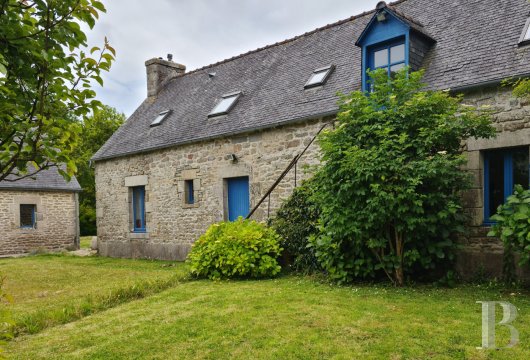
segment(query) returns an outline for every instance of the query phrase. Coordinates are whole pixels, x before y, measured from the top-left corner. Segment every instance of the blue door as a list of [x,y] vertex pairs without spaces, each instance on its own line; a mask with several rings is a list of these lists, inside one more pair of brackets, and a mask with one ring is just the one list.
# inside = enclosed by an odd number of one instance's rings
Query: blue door
[[250,204],[249,199],[249,177],[239,177],[237,178],[231,178],[227,179],[228,201],[228,217],[229,221],[235,221],[239,216],[246,217],[249,213],[249,208]]

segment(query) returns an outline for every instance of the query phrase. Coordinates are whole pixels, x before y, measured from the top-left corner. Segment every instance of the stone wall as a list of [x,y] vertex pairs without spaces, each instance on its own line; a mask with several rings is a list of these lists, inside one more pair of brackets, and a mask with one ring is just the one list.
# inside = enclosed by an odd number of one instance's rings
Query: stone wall
[[[257,203],[297,154],[305,148],[324,123],[323,119],[253,133],[182,146],[123,158],[96,162],[98,243],[100,255],[116,257],[134,257],[184,260],[193,242],[213,223],[223,220],[227,217],[225,179],[233,177],[248,176],[250,185],[250,203],[251,208]],[[131,213],[131,186],[146,186],[146,215],[147,233],[133,233]],[[294,168],[270,196],[270,212],[274,212],[291,193],[295,182]],[[317,163],[318,144],[314,143],[308,150],[297,166],[297,182],[308,176],[306,166]],[[195,205],[186,205],[184,199],[184,180],[194,180]],[[255,214],[253,219],[264,220],[268,217],[269,201],[265,201]],[[238,159],[234,162],[228,158],[231,153]]]
[[[16,191],[7,190],[0,190],[0,256],[23,254],[38,250],[55,251],[78,246],[79,242],[77,193],[67,192]],[[20,208],[21,204],[36,205],[36,229],[20,229]]]
[[[300,152],[321,127],[322,120],[286,126],[235,137],[231,137],[96,163],[98,235],[101,255],[124,257],[140,257],[183,260],[191,245],[206,229],[210,224],[226,218],[225,193],[223,179],[246,175],[250,176],[251,207],[258,201],[298,152]],[[470,215],[470,236],[463,240],[463,249],[459,254],[457,268],[464,277],[471,278],[482,272],[486,275],[499,276],[502,268],[502,245],[498,240],[486,237],[489,228],[484,226],[483,191],[484,174],[483,161],[484,150],[530,144],[530,106],[512,98],[509,88],[487,88],[467,93],[465,102],[472,105],[487,105],[493,108],[495,123],[499,133],[496,139],[486,140],[469,140],[467,144],[468,164],[466,168],[474,177],[474,188],[464,195],[466,212]],[[139,182],[146,185],[147,234],[131,234],[130,195],[128,186]],[[291,192],[294,186],[294,171],[291,171],[271,196],[270,207],[272,214]],[[183,204],[184,180],[195,180],[197,204],[192,206]],[[318,160],[318,145],[313,144],[300,164],[316,164]],[[268,201],[264,202],[254,218],[262,220],[267,219]],[[237,163],[231,163],[228,154],[235,154],[238,159]],[[298,181],[305,175],[299,165],[298,170]]]
[[[487,237],[490,227],[484,225],[485,218],[484,213],[484,151],[498,149],[530,145],[530,104],[512,97],[512,89],[505,87],[498,88],[490,87],[471,92],[465,94],[465,103],[474,106],[487,106],[493,113],[494,125],[498,132],[497,137],[493,139],[470,139],[467,143],[467,152],[468,162],[466,168],[473,176],[473,189],[464,194],[464,203],[466,211],[470,218],[469,236],[463,241],[464,249],[460,252],[457,265],[459,271],[465,278],[472,278],[480,275],[489,277],[501,275],[502,269],[502,262],[503,248],[502,244],[498,239]],[[518,269],[519,275],[530,279],[528,269]]]

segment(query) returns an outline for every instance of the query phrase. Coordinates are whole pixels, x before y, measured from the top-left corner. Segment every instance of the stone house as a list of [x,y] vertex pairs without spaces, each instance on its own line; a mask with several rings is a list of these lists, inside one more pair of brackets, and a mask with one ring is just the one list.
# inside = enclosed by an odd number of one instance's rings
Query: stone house
[[292,169],[252,216],[261,221],[276,210],[300,180],[307,175],[301,169],[303,165],[318,163],[318,145],[310,143],[323,124],[331,122],[338,110],[336,94],[369,88],[366,69],[385,68],[389,74],[407,65],[413,70],[425,69],[424,81],[430,89],[444,89],[463,94],[467,103],[475,105],[490,105],[495,111],[495,125],[499,133],[494,140],[467,141],[468,167],[475,177],[474,189],[465,195],[466,210],[470,216],[471,235],[460,255],[460,270],[467,274],[480,267],[492,272],[498,271],[502,252],[499,241],[486,237],[491,215],[510,193],[516,183],[529,185],[530,106],[512,97],[510,88],[500,85],[504,79],[530,74],[530,3],[526,0],[462,0],[450,2],[438,0],[401,0],[388,5],[382,2],[373,10],[278,43],[189,72],[171,59],[153,59],[146,62],[148,97],[128,120],[95,155],[99,248],[102,256],[139,257],[183,260],[193,243],[211,223],[247,215],[296,156],[310,145],[297,164],[298,169]]
[[9,256],[23,254],[38,250],[55,251],[79,247],[79,213],[78,194],[82,189],[75,178],[68,182],[54,169],[48,169],[40,172],[34,176],[13,182],[5,181],[0,182],[0,256]]

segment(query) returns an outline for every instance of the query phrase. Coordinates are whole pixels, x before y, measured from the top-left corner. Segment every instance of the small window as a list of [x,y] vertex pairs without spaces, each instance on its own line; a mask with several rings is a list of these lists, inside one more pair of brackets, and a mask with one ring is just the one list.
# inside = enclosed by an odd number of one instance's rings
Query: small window
[[499,206],[505,203],[508,197],[513,194],[515,185],[521,185],[528,189],[530,182],[530,170],[529,147],[519,147],[515,148],[490,151],[485,152],[484,163],[484,187],[485,223],[491,223],[490,218],[495,215]]
[[519,42],[520,45],[524,45],[530,43],[530,17],[526,22],[521,35]]
[[315,70],[308,81],[305,85],[305,89],[324,85],[328,79],[334,69],[334,66],[329,66]]
[[20,227],[24,229],[32,229],[36,227],[36,205],[22,204],[20,206]]
[[159,114],[151,124],[150,126],[152,127],[160,125],[168,116],[171,112],[170,110],[166,110],[159,113]]
[[223,96],[221,100],[214,108],[208,116],[209,117],[213,117],[228,114],[235,105],[237,100],[238,100],[241,95],[241,92],[238,92],[229,94]]
[[[395,73],[401,70],[407,65],[406,58],[406,50],[404,40],[399,40],[373,48],[369,51],[368,56],[369,68],[372,70],[383,69],[387,70],[389,77],[393,77]],[[371,89],[371,84],[367,84],[367,90]]]
[[145,209],[145,186],[140,186],[138,187],[132,187],[132,197],[133,219],[133,232],[146,232]]
[[194,181],[192,180],[185,180],[185,189],[184,193],[185,197],[185,204],[187,204],[191,205],[195,204],[194,191]]

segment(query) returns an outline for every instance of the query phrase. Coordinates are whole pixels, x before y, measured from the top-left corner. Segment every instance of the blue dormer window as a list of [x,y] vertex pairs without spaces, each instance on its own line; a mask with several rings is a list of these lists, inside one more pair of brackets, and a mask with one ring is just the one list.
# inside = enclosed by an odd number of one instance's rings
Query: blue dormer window
[[[362,87],[364,91],[370,91],[370,80],[367,75],[368,70],[385,69],[390,77],[396,72],[409,65],[412,70],[419,69],[424,55],[417,55],[426,53],[435,42],[427,33],[421,24],[415,21],[399,12],[394,8],[389,8],[383,1],[377,5],[376,12],[356,42],[356,45],[362,48]],[[413,47],[422,50],[410,53],[411,42]]]
[[382,45],[370,49],[370,64],[369,68],[372,70],[381,69],[381,68],[387,70],[389,76],[402,69],[406,66],[405,45],[405,38],[397,41],[392,42]]

